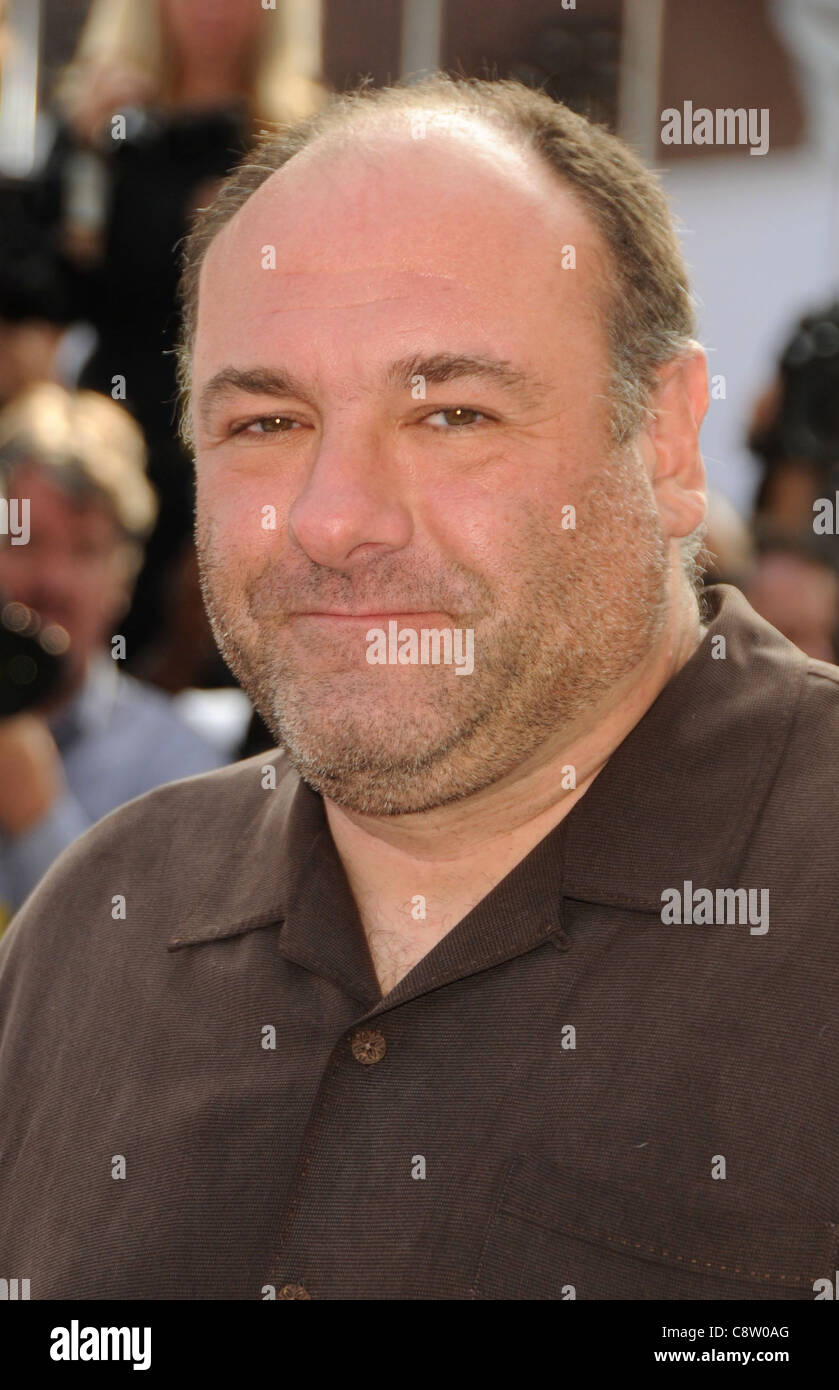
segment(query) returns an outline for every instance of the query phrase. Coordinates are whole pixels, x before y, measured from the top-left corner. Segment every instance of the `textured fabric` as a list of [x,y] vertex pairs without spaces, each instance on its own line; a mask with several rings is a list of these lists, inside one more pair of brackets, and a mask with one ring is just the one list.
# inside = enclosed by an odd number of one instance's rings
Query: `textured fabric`
[[[837,979],[839,670],[806,658],[756,616],[734,589],[711,590],[713,616],[705,640],[618,749],[570,814],[382,999],[365,938],[320,802],[278,752],[158,789],[110,815],[62,855],[0,943],[0,1274],[31,1279],[31,1298],[446,1299],[809,1299],[839,1265]],[[662,920],[662,893],[693,887],[768,890],[768,929],[739,922],[669,924]]]

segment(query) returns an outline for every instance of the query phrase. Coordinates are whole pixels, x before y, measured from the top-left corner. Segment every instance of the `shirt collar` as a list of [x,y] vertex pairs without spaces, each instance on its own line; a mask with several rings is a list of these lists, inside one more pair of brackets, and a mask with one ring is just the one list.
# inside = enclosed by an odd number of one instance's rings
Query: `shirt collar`
[[808,666],[808,658],[755,613],[738,589],[719,584],[706,590],[709,621],[703,641],[619,747],[566,819],[563,890],[566,897],[660,913],[662,889],[692,879],[701,885],[737,887],[738,873],[786,747]]
[[[709,620],[704,640],[625,739],[569,814],[388,995],[389,1005],[403,992],[458,978],[551,939],[560,950],[567,945],[562,918],[562,897],[660,914],[662,888],[690,878],[701,884],[736,886],[738,869],[785,749],[807,668],[807,658],[755,613],[738,590],[720,584],[706,591]],[[225,845],[207,871],[193,876],[179,909],[181,925],[169,949],[226,938],[282,922],[278,945],[286,957],[337,980],[355,997],[372,1005],[379,999],[372,963],[355,906],[326,819],[322,799],[301,781],[280,751],[208,775],[217,780],[214,824],[207,824],[207,790],[202,777],[185,784],[195,796],[194,820],[203,822],[209,842]],[[254,793],[269,765],[276,769],[277,789]],[[237,827],[235,840],[224,839],[224,825]],[[186,804],[178,810],[187,825],[192,817]]]
[[[278,788],[263,795],[274,798],[254,819],[251,827],[215,860],[211,874],[192,875],[192,903],[179,911],[180,927],[168,950],[226,939],[273,925],[282,925],[276,945],[284,957],[338,983],[348,993],[372,1010],[381,1000],[381,993],[361,920],[328,825],[322,798],[305,785],[278,754],[249,760],[254,775],[270,765],[278,769]],[[561,862],[548,836],[387,995],[387,1006],[522,953],[550,938],[559,950],[568,948],[561,917]],[[218,785],[217,804],[225,819],[238,826],[236,807]],[[180,809],[179,818],[189,824],[189,808]]]

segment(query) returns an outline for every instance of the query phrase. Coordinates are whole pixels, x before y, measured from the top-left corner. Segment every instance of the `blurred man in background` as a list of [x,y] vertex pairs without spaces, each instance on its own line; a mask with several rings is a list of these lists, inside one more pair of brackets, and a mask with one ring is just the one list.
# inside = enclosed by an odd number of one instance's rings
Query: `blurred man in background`
[[[833,499],[839,489],[839,302],[835,301],[801,317],[781,355],[776,375],[756,404],[749,433],[749,446],[761,465],[760,481],[755,502],[755,515],[760,523],[790,531],[812,531],[816,499],[823,497]],[[834,529],[832,547],[834,559],[839,559],[839,543]]]
[[[58,689],[43,703],[0,721],[0,928],[60,852],[104,813],[161,783],[219,766],[225,759],[180,720],[166,695],[119,672],[125,642],[115,630],[126,608],[142,551],[142,542],[156,515],[156,499],[145,475],[142,433],[126,412],[109,399],[88,391],[72,394],[53,384],[44,384],[24,394],[0,413],[0,473],[7,498],[27,499],[29,537],[17,545],[11,535],[0,536],[0,603],[34,609],[43,623],[60,625],[69,638]],[[8,667],[0,660],[0,687]]]

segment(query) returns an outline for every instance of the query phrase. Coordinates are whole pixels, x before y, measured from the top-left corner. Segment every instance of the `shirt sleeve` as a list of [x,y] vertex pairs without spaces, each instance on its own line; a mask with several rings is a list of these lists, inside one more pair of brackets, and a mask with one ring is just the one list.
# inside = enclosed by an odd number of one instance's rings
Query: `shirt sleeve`
[[60,853],[92,824],[93,820],[70,790],[66,789],[44,818],[28,831],[13,837],[6,835],[0,836],[0,847],[2,854],[2,892],[8,906],[16,910]]

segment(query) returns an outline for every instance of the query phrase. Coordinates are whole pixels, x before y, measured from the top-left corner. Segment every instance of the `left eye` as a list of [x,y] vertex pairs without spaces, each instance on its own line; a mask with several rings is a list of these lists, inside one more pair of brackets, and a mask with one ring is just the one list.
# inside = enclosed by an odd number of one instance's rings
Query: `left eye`
[[275,415],[276,416],[260,417],[244,423],[233,430],[233,434],[273,434],[289,432],[300,423],[287,416]]
[[[445,428],[449,429],[461,427],[465,428],[488,418],[480,412],[474,409],[465,407],[458,407],[454,408],[442,408],[425,417],[426,422],[430,423],[437,417],[442,417],[446,420]],[[432,428],[441,428],[437,424]]]

